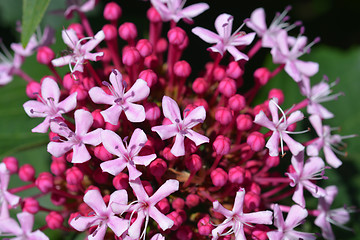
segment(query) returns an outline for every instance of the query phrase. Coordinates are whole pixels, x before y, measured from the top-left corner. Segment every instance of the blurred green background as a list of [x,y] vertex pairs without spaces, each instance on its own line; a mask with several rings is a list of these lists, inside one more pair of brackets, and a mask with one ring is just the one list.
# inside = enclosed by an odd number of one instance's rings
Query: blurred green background
[[[360,134],[360,109],[359,105],[360,81],[360,1],[346,0],[314,0],[292,1],[279,0],[267,1],[254,0],[250,1],[213,0],[208,2],[212,8],[195,19],[195,24],[191,26],[179,23],[188,33],[195,26],[199,26],[214,30],[213,22],[218,15],[225,12],[234,16],[234,28],[242,23],[243,19],[247,18],[255,8],[263,7],[267,14],[267,22],[270,23],[275,13],[284,9],[288,5],[292,5],[293,9],[289,14],[292,22],[300,19],[306,28],[305,35],[309,37],[310,41],[316,37],[321,36],[321,42],[314,46],[310,55],[304,56],[305,60],[317,61],[320,65],[320,71],[312,80],[313,84],[319,82],[324,74],[329,76],[330,82],[340,77],[340,83],[334,88],[335,92],[341,91],[345,93],[339,100],[323,104],[337,116],[325,123],[330,125],[341,127],[340,135]],[[0,89],[0,159],[9,154],[18,157],[21,164],[28,162],[36,165],[37,173],[49,170],[50,156],[46,151],[46,145],[49,138],[45,135],[31,133],[31,129],[42,120],[28,118],[21,105],[27,100],[24,90],[25,82],[16,77],[12,83]],[[326,170],[330,180],[325,181],[324,186],[335,184],[339,186],[339,195],[334,205],[339,208],[345,204],[349,206],[360,206],[360,142],[358,137],[353,139],[345,140],[348,144],[348,157],[343,158],[343,165],[337,170]],[[10,42],[20,42],[20,35],[15,31],[16,21],[21,20],[21,0],[4,1],[0,0],[0,36],[9,48]],[[146,34],[148,25],[145,13],[149,5],[147,1],[129,0],[118,1],[123,10],[123,16],[120,21],[134,21],[138,28],[139,35]],[[42,26],[48,24],[57,29],[57,43],[52,47],[55,53],[60,53],[65,47],[59,35],[62,29],[77,18],[66,22],[58,10],[64,8],[64,1],[51,0],[48,12],[42,22]],[[209,60],[208,54],[205,50],[208,46],[195,36],[189,33],[190,46],[184,53],[183,59],[189,61],[195,74],[203,68],[205,62]],[[285,106],[289,106],[301,100],[297,85],[284,73],[275,78],[263,91],[258,101],[265,100],[269,89],[274,86],[283,89],[285,96]],[[25,63],[23,69],[33,78],[38,80],[49,72],[46,67],[37,64],[34,57],[30,57]],[[356,233],[349,232],[333,227],[340,239],[360,239],[360,233],[359,214],[353,213],[350,225]],[[103,7],[107,1],[101,1],[96,10],[87,14],[96,32],[106,23],[101,17]],[[262,51],[247,64],[255,68],[265,65],[273,68],[267,51]],[[198,53],[200,48],[204,54],[192,54],[195,49]],[[291,31],[296,36],[298,29]],[[188,5],[195,1],[188,1]],[[51,239],[56,238],[54,234]]]

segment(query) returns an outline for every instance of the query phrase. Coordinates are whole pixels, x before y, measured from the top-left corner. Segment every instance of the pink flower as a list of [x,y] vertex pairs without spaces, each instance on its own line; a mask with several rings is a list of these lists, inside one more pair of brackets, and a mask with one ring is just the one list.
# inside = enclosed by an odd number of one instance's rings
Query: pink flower
[[17,237],[13,239],[19,239],[40,240],[47,240],[49,239],[44,233],[39,230],[32,232],[32,230],[34,222],[34,215],[31,214],[27,212],[22,212],[17,214],[17,217],[20,223],[20,227],[19,225],[14,219],[10,218],[8,218],[0,219],[0,233],[8,235],[14,235]]
[[85,0],[85,2],[81,0],[67,0],[67,8],[64,14],[67,19],[73,18],[72,17],[72,15],[74,11],[76,11],[82,13],[88,12],[94,9],[96,4],[96,0]]
[[[213,210],[224,215],[226,219],[222,223],[212,230],[212,240],[215,240],[219,238],[219,236],[223,236],[228,235],[234,233],[236,240],[246,240],[244,232],[244,224],[249,225],[249,223],[264,224],[272,224],[272,211],[262,211],[250,213],[243,213],[243,207],[245,192],[245,188],[240,188],[236,195],[233,208],[231,211],[225,208],[217,201],[213,202]],[[223,233],[225,229],[229,228],[230,226],[230,230],[224,233]]]
[[[290,116],[286,119],[286,115],[282,109],[278,105],[278,98],[274,98],[269,101],[269,109],[271,113],[272,117],[272,123],[268,118],[262,110],[255,117],[254,122],[269,129],[273,131],[272,135],[265,146],[269,149],[269,156],[279,156],[279,141],[280,139],[282,155],[284,155],[283,148],[283,140],[287,145],[294,156],[295,155],[304,150],[304,146],[298,142],[292,139],[288,134],[303,133],[301,132],[290,132],[286,130],[290,125],[303,119],[305,117],[301,111],[296,111],[290,114]],[[279,109],[283,115],[279,120],[278,111]]]
[[[128,230],[128,235],[133,239],[137,239],[145,237],[147,227],[150,217],[154,219],[163,231],[172,227],[174,223],[173,221],[158,210],[155,205],[160,201],[171,194],[179,189],[179,181],[171,179],[166,181],[151,197],[148,196],[141,182],[140,178],[137,179],[129,183],[133,190],[138,200],[126,211],[128,212],[137,213],[136,219],[131,225]],[[124,210],[124,204],[113,203],[112,206],[113,211],[117,213],[122,213]],[[144,221],[145,219],[145,227],[140,237],[141,227]]]
[[14,207],[19,203],[20,199],[21,198],[7,191],[8,186],[10,178],[10,173],[6,167],[5,163],[0,163],[0,209],[1,215],[6,214],[4,211],[3,206],[5,206],[7,208],[8,203],[11,207]]
[[168,21],[172,20],[176,22],[180,22],[180,19],[184,19],[189,22],[192,22],[192,18],[197,16],[205,11],[209,8],[209,5],[205,3],[199,3],[191,5],[185,8],[183,8],[187,0],[151,0],[152,5],[153,5],[160,15],[163,21]]
[[100,164],[102,170],[111,174],[115,176],[122,172],[125,167],[128,169],[129,175],[129,180],[134,180],[139,177],[142,173],[136,169],[136,165],[142,165],[147,166],[156,158],[156,154],[152,154],[144,156],[138,156],[138,154],[147,141],[147,137],[143,130],[139,128],[135,129],[131,138],[128,146],[125,148],[122,140],[117,134],[112,131],[108,130],[104,130],[101,134],[103,144],[107,151],[119,157],[113,160],[107,161]]
[[4,45],[1,39],[0,40],[0,47],[3,52],[2,54],[0,51],[0,86],[5,85],[12,81],[13,77],[13,75],[17,73],[20,69],[22,64],[23,63],[25,58],[19,54],[15,53],[13,57],[9,51]]
[[308,215],[307,210],[303,208],[298,205],[293,205],[290,209],[287,215],[286,221],[285,222],[280,208],[278,204],[274,204],[274,224],[278,229],[275,231],[271,231],[267,233],[269,240],[287,240],[294,239],[313,240],[317,238],[311,233],[306,233],[298,231],[292,230],[303,222]]
[[[74,29],[62,30],[62,36],[63,40],[68,47],[72,50],[71,54],[55,59],[51,61],[53,65],[57,67],[67,65],[68,63],[71,73],[73,73],[76,71],[83,72],[83,66],[86,60],[94,61],[98,61],[100,57],[102,57],[104,53],[103,52],[93,53],[90,52],[103,40],[105,39],[105,35],[103,31],[99,31],[94,37],[86,37],[79,40]],[[89,40],[84,44],[81,43],[86,40]],[[76,65],[72,68],[72,63]]]
[[242,59],[248,60],[248,56],[238,50],[235,46],[243,46],[251,44],[256,34],[252,33],[246,34],[242,32],[239,32],[244,24],[239,27],[233,34],[231,34],[233,21],[233,16],[224,13],[224,14],[219,15],[215,21],[215,27],[218,34],[215,33],[200,27],[196,27],[191,31],[203,40],[208,43],[215,43],[215,46],[208,48],[214,52],[219,52],[222,56],[227,50],[234,58],[236,62]]
[[55,157],[60,157],[72,149],[73,150],[72,163],[82,163],[90,160],[91,156],[86,148],[85,144],[89,144],[95,146],[99,145],[101,142],[101,136],[100,136],[102,129],[97,129],[93,131],[88,132],[91,127],[93,123],[93,118],[90,112],[81,109],[75,111],[74,115],[76,131],[74,132],[69,129],[65,123],[56,121],[52,121],[50,126],[52,132],[56,133],[63,137],[67,139],[67,140],[56,142],[50,142],[47,147],[47,151]]
[[45,117],[44,121],[34,128],[33,127],[32,132],[36,132],[43,133],[47,132],[50,124],[50,120],[57,117],[61,117],[61,114],[66,113],[71,111],[75,108],[77,103],[76,98],[77,94],[76,92],[72,94],[65,99],[59,103],[60,95],[60,90],[56,82],[51,78],[46,78],[42,81],[41,90],[41,96],[39,93],[39,98],[41,102],[34,100],[30,100],[23,104],[24,109],[28,116],[33,117]]
[[206,116],[206,112],[204,107],[200,106],[194,109],[182,120],[180,113],[180,110],[176,102],[172,99],[170,97],[164,96],[162,100],[163,113],[165,117],[169,119],[172,124],[152,127],[151,130],[157,132],[161,139],[164,140],[175,136],[175,143],[171,149],[171,153],[176,156],[181,156],[185,155],[185,150],[184,141],[185,137],[187,137],[194,142],[197,146],[201,144],[209,142],[208,138],[190,129],[193,127],[204,121]]
[[125,93],[126,85],[126,81],[123,82],[121,73],[118,70],[114,69],[110,75],[109,79],[112,85],[104,81],[103,84],[108,87],[111,92],[110,95],[104,92],[104,90],[99,87],[94,87],[89,91],[89,95],[93,102],[100,104],[105,104],[112,105],[111,107],[101,112],[102,116],[103,116],[105,121],[111,123],[112,125],[116,125],[120,116],[123,110],[129,122],[143,122],[145,119],[145,110],[143,106],[138,104],[134,104],[133,102],[141,101],[148,97],[150,89],[147,85],[146,81],[139,79],[135,82],[133,86]]
[[93,226],[97,226],[96,230],[91,234],[88,237],[89,240],[103,240],[108,226],[113,232],[114,232],[116,236],[120,236],[127,230],[128,226],[128,220],[123,219],[115,215],[111,208],[112,204],[116,203],[123,204],[127,204],[128,200],[128,196],[126,190],[118,190],[114,192],[110,195],[110,199],[107,207],[104,201],[99,190],[88,190],[85,194],[83,200],[90,208],[94,210],[89,216],[84,216],[76,217],[71,220],[70,225],[74,228],[79,231],[84,231],[89,228]]

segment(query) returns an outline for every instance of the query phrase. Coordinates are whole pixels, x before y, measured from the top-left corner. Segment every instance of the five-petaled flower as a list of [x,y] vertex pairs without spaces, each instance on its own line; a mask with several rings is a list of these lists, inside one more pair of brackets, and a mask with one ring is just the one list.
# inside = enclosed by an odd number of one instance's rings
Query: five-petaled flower
[[11,193],[7,190],[10,179],[10,174],[5,164],[6,163],[0,163],[0,214],[1,212],[0,216],[6,213],[4,212],[3,214],[3,206],[7,207],[9,205],[12,207],[14,207],[19,203],[20,199],[21,198]]

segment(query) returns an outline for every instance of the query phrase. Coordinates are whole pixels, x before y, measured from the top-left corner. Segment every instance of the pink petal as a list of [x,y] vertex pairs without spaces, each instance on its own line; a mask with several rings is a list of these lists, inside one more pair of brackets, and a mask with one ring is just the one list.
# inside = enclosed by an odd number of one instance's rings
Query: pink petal
[[[234,17],[228,14],[224,13],[223,13],[216,18],[215,23],[215,27],[218,33],[222,38],[227,37],[231,35],[232,25],[233,20],[229,20],[233,18]],[[227,28],[229,29],[228,33],[225,34],[224,31],[224,24],[228,24]]]
[[174,136],[178,133],[178,131],[177,124],[172,124],[170,125],[165,125],[152,127],[151,130],[157,132],[157,133],[163,141]]
[[170,228],[174,225],[174,221],[170,219],[170,218],[166,216],[162,213],[155,207],[153,206],[154,207],[149,207],[149,216],[154,219],[163,231],[164,231]]
[[138,211],[136,220],[132,223],[128,230],[128,235],[133,239],[139,239],[141,232],[141,228],[143,223],[145,219],[145,216],[144,211]]
[[277,98],[273,98],[271,101],[270,100],[268,105],[272,118],[272,122],[277,124],[279,121],[279,117],[278,112],[279,110],[277,106],[278,104],[278,100]]
[[225,49],[226,47],[221,40],[220,42],[219,42],[214,46],[208,48],[208,50],[210,50],[214,52],[218,52],[219,53],[223,56],[225,51],[227,50]]
[[131,137],[128,147],[127,146],[128,152],[130,149],[130,156],[136,156],[142,148],[143,146],[147,141],[147,137],[143,130],[140,129],[140,128],[136,128],[138,129],[135,129]]
[[127,230],[129,225],[128,220],[123,219],[115,216],[110,216],[108,221],[107,224],[112,230],[115,234],[115,235],[119,237]]
[[68,29],[66,30],[62,30],[62,36],[64,43],[72,49],[75,49],[76,45],[76,44],[79,40],[77,36],[75,31],[72,29]]
[[82,136],[86,134],[92,125],[93,123],[93,118],[91,113],[87,111],[82,109],[77,109],[74,114],[75,124],[75,128],[76,128],[75,132],[77,136]]
[[287,119],[287,124],[288,126],[296,122],[300,121],[304,119],[304,115],[301,111],[297,110],[299,111],[296,111],[290,114],[290,115]]
[[62,113],[66,113],[71,111],[76,108],[77,102],[77,92],[74,92],[65,99],[62,101],[57,105],[57,109]]
[[182,156],[186,155],[185,154],[184,137],[182,134],[178,133],[175,138],[175,141],[172,147],[170,152],[175,156],[177,157]]
[[233,212],[225,208],[217,201],[213,202],[213,210],[216,212],[220,213],[226,217],[227,218],[231,218],[233,216]]
[[88,190],[84,196],[84,201],[90,208],[94,210],[97,215],[101,216],[105,216],[107,211],[107,208],[104,202],[103,198],[101,194],[98,190]]
[[260,212],[255,212],[243,214],[242,219],[244,222],[249,223],[266,224],[272,224],[272,215],[273,215],[271,211],[258,211]]
[[285,30],[280,30],[277,36],[277,39],[278,47],[280,51],[283,55],[288,56],[289,54],[288,37],[287,32]]
[[47,151],[52,155],[55,157],[60,157],[62,156],[67,152],[72,149],[73,145],[74,144],[68,141],[64,141],[66,142],[50,142],[47,146]]
[[323,136],[323,127],[321,118],[317,115],[311,115],[309,118],[309,120],[316,132],[319,137]]
[[49,98],[52,98],[56,106],[60,97],[60,90],[55,80],[51,79],[53,78],[46,77],[43,81],[41,87],[41,94],[44,100],[47,101],[48,101]]
[[310,157],[306,162],[303,169],[302,174],[304,176],[311,176],[319,171],[324,169],[325,165],[323,161],[320,157]]
[[309,114],[318,115],[322,118],[325,119],[329,119],[334,117],[334,114],[332,113],[320,104],[314,102],[310,102],[307,107],[307,111]]
[[209,5],[205,3],[198,3],[191,5],[185,8],[181,11],[181,14],[185,16],[186,18],[190,18],[190,19],[199,15],[208,9],[209,9]]
[[[212,240],[217,240],[219,238],[226,228],[231,227],[232,227],[233,223],[234,222],[230,221],[226,223],[224,222],[216,227],[216,228],[213,229],[211,233],[212,236]],[[241,239],[235,239],[238,240],[243,240]]]
[[124,112],[127,118],[130,122],[143,122],[145,119],[145,110],[143,106],[138,104],[128,103],[127,103],[124,109]]
[[85,145],[83,144],[79,144],[81,145],[75,144],[77,145],[73,145],[73,150],[72,163],[82,163],[87,161],[91,159],[91,156],[88,151]]
[[162,104],[163,112],[164,116],[169,119],[173,124],[174,122],[175,124],[176,120],[181,120],[180,110],[176,101],[167,96],[164,96],[162,100]]
[[[153,206],[160,201],[168,196],[174,192],[178,191],[179,187],[179,183],[177,180],[171,179],[169,180],[168,180],[162,185],[160,187],[149,199],[147,202],[152,204],[151,205]],[[165,230],[164,228],[163,230]]]
[[11,218],[2,218],[4,219],[0,219],[0,232],[7,233],[11,233],[15,235],[20,236],[22,235],[23,231],[15,220]]
[[314,62],[306,62],[298,60],[296,61],[295,62],[296,68],[303,74],[309,77],[313,76],[314,75],[318,72],[319,68],[319,64]]
[[234,46],[226,46],[226,50],[233,56],[235,61],[238,61],[244,59],[244,60],[248,61],[249,59],[247,55],[241,52]]
[[286,230],[284,229],[285,227],[284,220],[282,212],[278,204],[275,204],[273,209],[274,213],[274,226],[275,226],[279,229],[281,229]]
[[123,171],[123,170],[127,165],[127,161],[122,157],[116,159],[107,161],[100,164],[101,169],[105,172],[107,172],[115,176],[118,174]]
[[191,111],[184,119],[183,123],[186,128],[191,128],[204,121],[206,117],[206,111],[204,107],[203,106],[199,106]]
[[121,157],[126,154],[127,154],[127,150],[125,148],[122,140],[120,136],[119,136],[114,132],[110,130],[103,130],[101,133],[101,137],[103,145],[104,146],[106,150],[115,155]]
[[6,191],[2,191],[3,196],[8,204],[12,207],[16,207],[19,203],[21,199],[20,197],[10,193],[11,192]]
[[106,104],[111,105],[115,104],[114,100],[117,99],[112,95],[108,95],[110,94],[105,93],[103,89],[99,87],[94,87],[89,90],[89,95],[91,99],[94,103],[102,104]]
[[303,194],[303,185],[300,183],[299,182],[296,186],[296,188],[294,193],[292,197],[292,200],[296,203],[300,205],[301,207],[305,208],[305,200]]
[[265,12],[263,8],[258,8],[253,11],[250,17],[250,21],[246,22],[246,25],[253,30],[254,30],[261,38],[263,34],[267,29],[265,18]]
[[34,100],[30,100],[23,104],[24,109],[26,113],[29,117],[46,117],[47,115],[48,114],[44,112],[49,109],[48,105],[45,104],[41,102]]
[[48,130],[50,125],[50,121],[51,117],[47,116],[42,123],[41,123],[32,129],[32,132],[42,133],[46,133]]
[[[96,61],[100,60],[100,59],[104,54],[103,52],[91,53],[87,52],[85,53],[83,58],[91,61]],[[80,64],[77,66],[82,67],[83,64]],[[83,72],[83,70],[79,70],[81,69],[77,70],[78,71]],[[85,60],[81,60],[82,63]]]
[[70,223],[71,226],[78,231],[82,232],[89,228],[91,226],[96,225],[95,222],[99,220],[99,218],[98,216],[94,216],[88,217],[80,216],[82,217],[74,218],[72,219]]
[[300,82],[301,80],[301,74],[294,61],[287,61],[284,69],[295,82]]
[[269,231],[268,233],[267,231],[267,235],[269,239],[270,240],[282,240],[284,235],[283,232],[275,231]]
[[192,29],[192,32],[199,37],[204,41],[208,43],[218,43],[216,42],[220,41],[220,36],[216,34],[213,32],[201,27],[196,27]]
[[290,150],[292,154],[296,156],[297,155],[306,148],[301,144],[293,139],[287,134],[286,133],[282,133],[282,136],[284,143],[285,141]]
[[341,160],[337,157],[330,147],[325,145],[323,149],[325,157],[326,162],[332,167],[335,168],[337,168],[342,165],[342,164]]
[[100,144],[102,140],[101,139],[101,132],[104,130],[100,129],[96,129],[96,130],[90,132],[81,137],[82,142],[85,144],[89,144],[95,146],[99,145]]
[[142,79],[137,79],[137,80],[132,87],[128,90],[124,96],[127,102],[135,102],[143,100],[148,97],[149,93],[150,93],[150,89],[147,84],[147,82]]
[[17,217],[20,223],[20,225],[24,233],[28,233],[32,232],[32,230],[34,222],[34,215],[27,212],[22,212],[17,214]]
[[285,222],[286,229],[292,229],[298,226],[308,215],[308,214],[307,210],[303,208],[298,205],[293,205],[290,209]]
[[96,4],[96,0],[89,0],[82,4],[81,8],[80,6],[80,11],[85,12],[86,12],[90,11],[94,9]]
[[69,64],[72,59],[72,55],[65,55],[67,56],[63,56],[52,60],[51,62],[55,67],[59,67],[64,66]]
[[107,122],[108,122],[113,125],[117,125],[120,115],[122,111],[122,107],[116,104],[109,108],[100,112],[103,117],[106,123]]
[[31,240],[49,240],[49,238],[42,232],[39,230],[37,230],[29,234],[28,235],[28,239]]
[[155,158],[156,160],[156,154],[149,154],[151,155],[141,156],[136,156],[132,158],[133,162],[137,165],[141,165],[148,166]]
[[116,69],[114,69],[111,73],[109,79],[113,88],[114,88],[116,93],[118,93],[121,97],[123,94],[123,82],[122,74]]
[[192,130],[187,130],[187,132],[185,136],[187,137],[194,142],[196,146],[198,146],[204,143],[208,143],[209,142],[209,138],[196,132]]
[[87,42],[81,46],[81,49],[87,51],[85,52],[89,52],[93,50],[99,43],[105,39],[105,35],[103,31],[102,30],[98,32],[97,32],[94,37]]
[[129,163],[128,162],[127,167],[129,174],[129,180],[132,181],[138,178],[142,175],[142,172],[138,171],[140,170],[137,170],[135,166]]
[[149,199],[149,198],[142,184],[140,179],[139,178],[129,182],[129,184],[133,190],[135,195],[138,199],[140,201],[145,201]]
[[255,116],[254,123],[255,123],[259,125],[263,126],[269,129],[274,131],[275,130],[276,130],[273,122],[270,121],[263,111],[261,111]]
[[110,199],[108,205],[109,206],[113,205],[112,204],[112,203],[123,204],[127,204],[128,202],[128,195],[126,190],[122,189],[120,190],[115,191],[110,195]]
[[233,207],[232,212],[241,215],[243,212],[243,206],[245,193],[245,189],[244,188],[240,188],[236,193],[236,195]]
[[103,240],[105,236],[107,228],[107,224],[101,224],[99,223],[98,227],[96,229],[92,234],[88,235],[87,240]]
[[320,149],[324,146],[323,140],[322,139],[318,139],[311,144],[306,147],[306,152],[308,156],[318,156],[319,154]]
[[[235,46],[239,46],[250,45],[253,41],[256,35],[256,33],[248,33],[248,34],[236,37],[231,43],[231,45]],[[244,55],[246,56],[245,53]]]

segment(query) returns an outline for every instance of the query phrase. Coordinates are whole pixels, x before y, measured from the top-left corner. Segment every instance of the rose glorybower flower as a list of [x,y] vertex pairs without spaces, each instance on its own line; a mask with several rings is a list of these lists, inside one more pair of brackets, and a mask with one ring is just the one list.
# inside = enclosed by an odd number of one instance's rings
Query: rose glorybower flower
[[[154,219],[163,231],[164,231],[172,227],[174,223],[173,221],[158,210],[155,205],[160,201],[179,189],[179,181],[171,179],[166,181],[150,198],[144,188],[139,177],[136,180],[128,182],[133,190],[135,195],[137,199],[132,206],[125,211],[135,213],[137,213],[136,219],[131,225],[128,230],[128,235],[133,239],[145,238],[146,231],[149,220],[150,217]],[[120,213],[124,212],[124,205],[115,202],[111,205],[114,212],[116,213]],[[141,227],[145,219],[145,226],[143,231],[141,235]]]
[[15,52],[14,57],[13,57],[9,51],[4,45],[1,39],[0,40],[0,47],[3,52],[2,54],[0,51],[0,86],[5,85],[12,81],[13,77],[13,75],[17,73],[20,69],[21,66],[24,61],[24,57],[16,53]]
[[[236,240],[246,240],[244,232],[244,224],[249,225],[249,223],[264,224],[272,224],[272,212],[267,210],[263,211],[248,213],[243,213],[243,207],[245,192],[245,188],[240,188],[236,195],[233,208],[231,211],[225,208],[217,201],[213,202],[213,210],[224,215],[226,219],[222,223],[212,230],[212,240],[215,240],[219,238],[219,236],[223,236],[228,235],[234,233]],[[230,227],[230,230],[224,233],[223,233],[225,229]]]
[[82,109],[77,109],[74,114],[75,124],[75,132],[71,131],[65,123],[56,121],[57,120],[52,121],[50,126],[52,132],[56,133],[68,140],[64,141],[60,140],[59,142],[50,142],[47,147],[47,151],[55,157],[60,157],[72,149],[73,150],[72,163],[82,163],[87,161],[91,159],[91,156],[86,148],[85,144],[89,144],[95,146],[99,145],[101,142],[101,133],[102,129],[97,129],[93,131],[88,132],[91,127],[93,123],[93,118],[91,113]]
[[128,220],[123,219],[115,215],[110,206],[115,202],[121,204],[127,204],[128,200],[128,196],[126,190],[118,190],[114,192],[110,195],[110,199],[108,205],[106,205],[102,197],[100,192],[96,189],[97,190],[88,190],[85,194],[83,199],[86,204],[94,211],[88,216],[80,216],[76,217],[71,220],[70,225],[77,230],[82,232],[89,228],[93,226],[97,226],[97,228],[89,235],[87,239],[92,240],[100,240],[104,239],[105,234],[108,227],[114,232],[116,236],[120,237],[128,228]]
[[317,238],[311,233],[300,232],[293,229],[302,223],[304,219],[308,216],[307,210],[303,208],[298,205],[293,205],[290,209],[287,215],[286,221],[285,222],[281,210],[278,204],[275,204],[274,209],[274,224],[279,230],[267,232],[267,236],[269,237],[269,240],[290,240],[294,239],[313,240]]
[[34,128],[33,127],[32,132],[44,133],[47,132],[50,125],[50,120],[57,117],[61,117],[61,114],[69,112],[73,110],[76,106],[77,102],[76,98],[77,94],[76,92],[70,95],[65,99],[59,103],[60,95],[60,90],[55,80],[47,77],[42,81],[41,88],[41,94],[39,94],[39,99],[42,101],[30,100],[23,104],[24,109],[28,116],[33,117],[45,117],[44,121]]
[[[86,60],[94,61],[98,61],[100,57],[102,57],[104,53],[103,52],[93,53],[90,52],[103,40],[105,39],[105,35],[102,30],[97,33],[94,37],[86,37],[79,40],[74,29],[62,30],[62,36],[63,40],[68,47],[73,51],[68,55],[52,60],[52,64],[57,67],[67,65],[68,65],[72,74],[76,71],[83,72],[83,66]],[[89,40],[83,44],[81,43],[86,40]],[[74,68],[71,64],[75,64]]]
[[112,85],[104,81],[103,84],[109,88],[111,94],[105,93],[103,89],[99,87],[94,87],[89,91],[89,95],[93,102],[100,104],[105,104],[112,105],[111,107],[101,112],[102,116],[103,116],[105,121],[111,123],[112,125],[116,125],[120,116],[123,110],[129,122],[143,122],[145,119],[145,110],[143,106],[138,104],[134,104],[133,102],[137,102],[143,100],[149,96],[150,90],[145,80],[138,79],[130,89],[125,93],[126,87],[126,82],[122,80],[122,75],[118,70],[114,69],[110,75],[109,79]]
[[198,16],[209,8],[209,5],[205,3],[199,3],[191,5],[185,8],[184,7],[186,0],[151,0],[152,5],[153,5],[160,15],[163,21],[168,21],[172,20],[175,22],[179,22],[181,18],[187,21],[192,22],[192,18]]
[[2,216],[3,214],[3,207],[4,205],[7,209],[7,205],[11,205],[9,206],[14,207],[19,203],[20,199],[21,198],[7,191],[8,186],[10,178],[10,174],[6,167],[5,163],[0,163],[0,211]]
[[180,113],[180,110],[176,102],[172,99],[170,97],[164,96],[162,100],[162,104],[163,112],[164,116],[170,120],[173,124],[152,127],[151,130],[157,132],[161,139],[164,140],[175,136],[175,143],[171,149],[171,153],[175,156],[181,156],[185,155],[185,150],[184,141],[185,137],[187,137],[194,142],[197,146],[201,144],[209,142],[209,138],[193,131],[191,128],[201,123],[205,120],[206,114],[205,108],[202,105],[194,109],[182,120]]
[[109,130],[104,130],[101,134],[103,144],[106,150],[115,155],[119,157],[119,158],[101,163],[100,166],[102,170],[111,174],[115,176],[122,172],[125,167],[128,169],[129,175],[129,180],[134,180],[139,177],[142,173],[136,169],[136,165],[142,165],[147,166],[156,158],[156,154],[152,154],[144,156],[138,156],[138,154],[147,141],[147,137],[143,130],[139,128],[135,129],[128,145],[125,149],[122,139],[115,133]]
[[84,2],[83,0],[67,0],[67,8],[64,14],[67,19],[71,18],[74,11],[76,11],[82,13],[88,12],[94,9],[96,4],[96,0],[88,0]]
[[201,27],[196,27],[191,31],[203,40],[208,43],[215,43],[216,45],[209,48],[209,49],[222,55],[227,51],[234,57],[235,61],[238,61],[242,59],[249,60],[248,56],[238,50],[235,46],[243,46],[251,44],[256,34],[254,33],[245,34],[242,32],[240,32],[241,29],[244,24],[243,24],[231,35],[233,20],[233,16],[224,13],[224,14],[219,15],[215,21],[215,27],[218,34],[208,30]]

